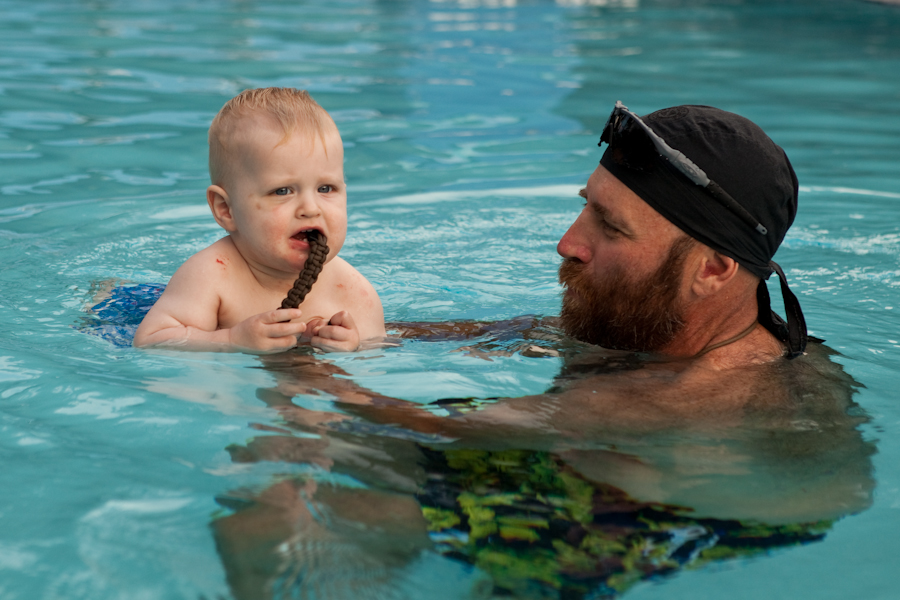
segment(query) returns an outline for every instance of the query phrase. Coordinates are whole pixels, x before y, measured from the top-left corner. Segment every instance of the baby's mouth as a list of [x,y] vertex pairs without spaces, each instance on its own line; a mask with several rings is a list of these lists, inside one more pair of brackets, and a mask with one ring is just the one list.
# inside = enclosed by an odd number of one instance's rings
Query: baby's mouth
[[306,229],[298,232],[292,236],[292,238],[301,241],[309,241],[313,237],[320,235],[320,231],[313,229]]

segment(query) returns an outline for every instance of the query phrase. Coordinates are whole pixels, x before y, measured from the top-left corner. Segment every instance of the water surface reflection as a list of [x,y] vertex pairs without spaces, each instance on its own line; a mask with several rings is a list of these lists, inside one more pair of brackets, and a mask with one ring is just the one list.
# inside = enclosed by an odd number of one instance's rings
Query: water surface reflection
[[[639,382],[672,367],[617,353],[566,350],[563,343],[564,366],[553,388],[543,395],[514,400],[450,401],[428,406],[409,405],[359,387],[332,364],[301,353],[265,359],[265,368],[275,375],[279,384],[257,394],[280,415],[277,422],[255,425],[263,433],[245,444],[228,447],[234,463],[273,461],[306,465],[306,475],[281,477],[263,490],[233,490],[217,499],[230,513],[212,522],[217,547],[236,598],[298,596],[351,597],[406,597],[412,573],[435,560],[466,566],[454,592],[463,597],[502,595],[541,598],[599,598],[619,595],[638,582],[719,561],[744,558],[823,539],[837,519],[868,508],[874,484],[870,459],[875,447],[857,429],[866,419],[851,399],[857,384],[831,359],[829,349],[817,345],[807,357],[731,373],[732,388],[707,391],[733,407],[736,395],[745,399],[739,409],[704,417],[697,412],[654,418],[647,410],[658,406],[641,395]],[[606,414],[586,412],[570,393],[587,385],[600,389]],[[316,397],[328,410],[307,410],[291,401],[297,396]],[[518,426],[503,415],[509,409],[521,413]],[[496,346],[488,337],[481,336],[481,350]]]

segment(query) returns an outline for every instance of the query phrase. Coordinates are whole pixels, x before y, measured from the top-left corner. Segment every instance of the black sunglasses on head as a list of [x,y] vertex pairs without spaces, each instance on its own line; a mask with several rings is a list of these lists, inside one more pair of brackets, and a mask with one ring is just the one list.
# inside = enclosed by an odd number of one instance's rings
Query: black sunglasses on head
[[645,171],[653,170],[657,163],[657,155],[662,157],[695,184],[703,188],[717,201],[761,234],[767,234],[767,229],[720,186],[708,177],[704,171],[679,151],[671,147],[634,113],[618,100],[601,134],[600,141],[609,145],[613,160],[617,164],[634,170]]

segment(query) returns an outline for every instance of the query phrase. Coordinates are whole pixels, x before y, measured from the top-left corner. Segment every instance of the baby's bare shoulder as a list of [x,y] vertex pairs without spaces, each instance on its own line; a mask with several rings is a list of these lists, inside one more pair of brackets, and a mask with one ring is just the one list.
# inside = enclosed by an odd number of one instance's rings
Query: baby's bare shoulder
[[351,265],[339,257],[335,257],[326,267],[327,271],[326,289],[334,300],[334,304],[350,311],[360,328],[364,339],[384,335],[382,304],[376,290],[368,280]]
[[229,238],[225,237],[188,258],[178,269],[167,286],[167,292],[170,297],[187,295],[193,298],[218,296],[226,289],[235,285],[234,279],[242,279],[248,270],[246,263]]
[[373,294],[377,299],[377,294],[369,281],[351,265],[347,262],[339,257],[335,257],[326,267],[328,274],[328,285],[336,292],[340,294],[347,294],[351,295],[360,293]]
[[214,331],[218,325],[218,316],[221,308],[222,286],[225,279],[223,266],[234,260],[232,255],[236,253],[230,240],[222,239],[187,259],[176,271],[168,283],[164,292],[145,318],[138,333],[144,335],[169,327],[180,326],[195,327],[205,331]]
[[227,277],[230,270],[244,271],[247,267],[246,263],[232,242],[230,237],[226,236],[188,258],[180,269],[195,275],[207,272],[210,277]]

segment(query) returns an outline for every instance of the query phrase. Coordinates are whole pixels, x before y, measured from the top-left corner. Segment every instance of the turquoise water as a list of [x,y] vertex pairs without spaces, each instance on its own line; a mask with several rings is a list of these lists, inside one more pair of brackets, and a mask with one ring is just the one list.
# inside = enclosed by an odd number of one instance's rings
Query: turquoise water
[[[346,145],[350,232],[342,254],[376,285],[390,321],[492,320],[559,312],[555,244],[581,208],[575,193],[598,162],[598,133],[617,98],[639,113],[681,103],[711,104],[743,114],[760,124],[789,153],[802,184],[800,213],[778,256],[801,299],[812,331],[841,353],[836,359],[863,387],[854,398],[872,419],[860,427],[862,439],[874,446],[871,507],[847,511],[818,542],[713,563],[631,586],[627,598],[896,598],[894,567],[900,551],[900,418],[895,383],[900,375],[900,218],[895,208],[900,200],[900,8],[856,1],[712,2],[449,0],[298,2],[156,2],[142,6],[118,1],[54,2],[0,0],[0,456],[0,598],[235,598],[236,572],[217,524],[235,509],[236,498],[263,494],[284,480],[334,482],[337,489],[402,489],[311,460],[239,461],[234,451],[284,424],[280,413],[261,399],[286,389],[284,379],[253,356],[133,351],[78,331],[98,291],[112,282],[164,282],[188,256],[221,236],[205,205],[207,125],[221,104],[243,88],[272,85],[304,87],[335,117]],[[560,369],[559,360],[514,355],[486,361],[457,350],[464,342],[406,342],[398,347],[330,357],[347,378],[384,394],[426,403],[444,397],[516,396],[543,392]],[[370,553],[346,555],[364,565],[361,588],[313,597],[473,597],[485,594],[484,573],[427,548],[387,566],[364,563],[381,555],[377,529],[353,539]],[[334,413],[329,400],[292,381],[295,405]],[[379,449],[391,438],[376,431],[356,440]]]

